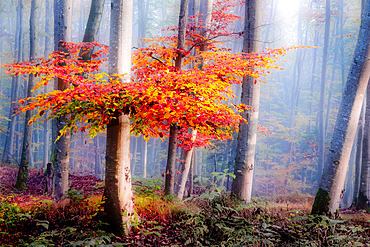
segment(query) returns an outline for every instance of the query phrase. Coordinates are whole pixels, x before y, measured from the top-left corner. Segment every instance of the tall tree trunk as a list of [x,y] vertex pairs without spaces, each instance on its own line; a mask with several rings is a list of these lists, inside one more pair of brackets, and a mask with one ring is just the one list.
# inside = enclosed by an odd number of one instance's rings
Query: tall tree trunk
[[324,170],[312,209],[312,214],[324,214],[335,213],[338,208],[346,175],[349,160],[356,132],[366,89],[370,76],[370,62],[367,58],[370,56],[370,1],[366,1],[365,13],[361,19],[361,24],[355,52],[347,80],[345,89],[334,130],[332,141],[327,160],[325,164]]
[[323,57],[321,77],[320,101],[319,104],[319,136],[318,140],[319,150],[318,173],[318,178],[321,178],[324,161],[325,136],[324,116],[325,96],[325,90],[326,72],[327,68],[328,50],[329,44],[330,22],[330,0],[326,0],[326,4],[325,27],[324,42],[323,53]]
[[362,107],[361,116],[360,114],[359,124],[357,132],[357,146],[356,150],[355,167],[355,178],[354,185],[353,202],[353,206],[356,206],[358,199],[360,185],[360,181],[362,162],[363,142],[364,138],[365,124],[365,111],[367,102],[367,98],[365,98]]
[[[170,134],[168,148],[168,154],[165,175],[165,194],[167,195],[174,194],[174,183],[175,169],[176,155],[177,145],[178,127],[176,123],[171,123],[170,128]],[[188,0],[181,0],[180,7],[179,19],[178,30],[177,49],[183,49],[185,45],[185,39],[187,22],[188,14]],[[182,67],[182,55],[179,53],[175,61],[175,67],[179,69],[183,68]]]
[[[251,201],[252,186],[253,180],[253,174],[255,162],[255,155],[257,136],[257,129],[259,109],[260,89],[260,82],[249,76],[243,78],[241,103],[252,106],[253,107],[253,111],[243,113],[242,115],[248,122],[248,124],[242,122],[239,127],[239,134],[238,134],[234,173],[236,177],[233,181],[232,186],[232,192],[242,198],[248,203]],[[245,7],[245,21],[243,47],[243,53],[259,52],[261,48],[260,39],[261,41],[262,7],[262,0],[246,0]]]
[[[104,8],[104,4],[105,0],[92,0],[91,3],[90,11],[85,31],[83,39],[83,42],[93,42],[97,41],[98,37],[98,33],[100,28]],[[93,48],[92,48],[87,52],[82,52],[81,56],[85,61],[91,59],[91,56],[93,52]]]
[[369,131],[370,115],[370,99],[370,90],[368,89],[366,94],[366,104],[365,123],[366,127],[364,129],[363,145],[362,154],[362,161],[359,187],[358,198],[356,205],[357,210],[358,209],[368,209],[370,205],[369,202],[368,193],[369,193],[368,189],[369,179],[370,157],[370,135]]
[[[44,56],[46,59],[51,51],[51,43],[50,22],[51,19],[50,14],[50,9],[51,11],[50,4],[50,0],[45,0],[45,45]],[[44,139],[43,162],[43,166],[46,166],[49,161],[49,151],[50,141],[49,143],[50,137],[50,126],[49,121],[45,121],[43,125],[44,129]],[[46,86],[44,92],[46,94],[49,90],[49,86]],[[49,114],[45,114],[46,116]]]
[[94,139],[94,156],[95,162],[94,166],[95,176],[102,178],[102,171],[100,162],[99,145],[99,136],[97,135]]
[[[13,159],[14,132],[15,132],[16,117],[15,113],[17,112],[18,104],[10,104],[9,113],[8,132],[6,138],[3,156],[1,161],[5,164],[11,164]],[[23,11],[24,6],[23,5],[23,0],[19,0],[17,7],[16,27],[15,44],[14,62],[20,62],[22,55],[22,37],[23,33],[22,29]],[[11,102],[17,102],[17,97],[19,85],[18,86],[19,77],[16,76],[12,76],[11,100]]]
[[[60,199],[65,193],[68,189],[69,164],[70,150],[71,136],[71,132],[69,129],[66,134],[58,139],[55,144],[54,177],[55,195],[56,199]],[[58,31],[57,40],[59,41],[57,45],[58,50],[68,54],[68,50],[65,49],[63,45],[64,42],[70,42],[72,25],[71,26],[72,12],[72,0],[60,0],[57,4],[58,8],[57,14],[53,17],[57,19],[57,33]],[[58,135],[70,118],[70,114],[66,115],[56,119],[56,133],[54,134]],[[68,89],[70,85],[62,80],[58,78],[57,81],[57,89],[62,91]]]
[[[121,236],[130,231],[130,221],[134,213],[133,197],[131,183],[130,158],[130,121],[129,116],[115,111],[115,118],[107,126],[106,162],[105,183],[105,187],[103,196],[106,198],[104,204],[104,211],[108,216],[108,221],[111,225],[115,233]],[[126,74],[130,75],[131,63],[132,24],[133,4],[133,0],[112,0],[111,7],[110,39],[109,68],[109,74]],[[126,75],[122,80],[129,82],[130,78]]]
[[[31,119],[32,111],[27,111],[25,117],[24,123],[23,142],[22,147],[21,160],[18,172],[16,181],[15,186],[18,190],[25,190],[28,177],[28,169],[30,162],[31,157],[29,152],[32,152],[31,146],[32,142],[32,126],[28,124],[29,120]],[[36,29],[38,14],[39,5],[37,0],[31,0],[30,25],[30,61],[32,61],[36,58],[37,54],[37,36]],[[27,94],[27,98],[34,97],[35,93],[32,91],[35,84],[34,79],[34,75],[30,73],[29,77]]]

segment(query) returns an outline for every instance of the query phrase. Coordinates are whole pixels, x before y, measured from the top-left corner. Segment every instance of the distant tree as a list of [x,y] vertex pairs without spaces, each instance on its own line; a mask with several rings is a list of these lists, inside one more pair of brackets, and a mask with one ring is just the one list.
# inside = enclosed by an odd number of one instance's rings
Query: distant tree
[[[24,121],[23,141],[22,148],[21,159],[16,182],[14,186],[19,190],[25,190],[28,177],[28,169],[30,162],[31,158],[30,154],[32,151],[31,147],[32,141],[32,126],[28,124],[29,120],[31,119],[32,111],[27,111]],[[38,0],[31,0],[30,25],[30,55],[29,60],[32,61],[36,59],[37,53],[37,42],[38,44],[36,27],[37,27],[38,12],[40,7]],[[27,97],[34,97],[35,93],[33,89],[35,85],[34,80],[34,74],[29,74],[29,77],[27,89]]]
[[[14,131],[15,132],[16,117],[15,114],[17,110],[18,105],[14,103],[11,103],[9,109],[9,117],[10,121],[8,123],[7,133],[4,150],[2,158],[2,162],[6,164],[11,164],[13,161]],[[16,26],[15,43],[14,62],[20,62],[22,57],[22,43],[23,31],[22,27],[23,13],[23,0],[19,0],[16,9],[17,14],[16,17]],[[19,83],[19,78],[13,75],[12,80],[11,93],[10,102],[16,102],[18,93]]]
[[370,76],[370,61],[366,58],[370,56],[370,1],[366,1],[364,13],[361,18],[361,24],[355,52],[349,73],[337,119],[335,126],[332,140],[328,156],[323,173],[311,212],[313,214],[333,214],[338,210],[346,175],[350,155],[355,137],[365,93]]

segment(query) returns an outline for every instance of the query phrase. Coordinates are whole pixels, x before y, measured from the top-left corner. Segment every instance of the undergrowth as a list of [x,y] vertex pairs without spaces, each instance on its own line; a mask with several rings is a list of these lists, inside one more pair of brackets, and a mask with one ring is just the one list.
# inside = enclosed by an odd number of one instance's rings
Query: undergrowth
[[309,215],[312,200],[305,195],[289,195],[275,199],[257,198],[250,204],[246,204],[233,195],[222,193],[206,193],[202,196],[181,203],[174,197],[164,196],[160,179],[155,181],[137,182],[134,187],[135,193],[135,208],[139,221],[132,224],[132,230],[130,235],[123,238],[119,238],[108,231],[107,224],[103,223],[96,217],[102,209],[101,196],[86,197],[80,192],[71,190],[64,201],[56,203],[48,197],[28,197],[12,196],[0,199],[0,246],[370,246],[370,215],[362,211],[356,214],[344,215],[337,219],[331,219],[325,216]]

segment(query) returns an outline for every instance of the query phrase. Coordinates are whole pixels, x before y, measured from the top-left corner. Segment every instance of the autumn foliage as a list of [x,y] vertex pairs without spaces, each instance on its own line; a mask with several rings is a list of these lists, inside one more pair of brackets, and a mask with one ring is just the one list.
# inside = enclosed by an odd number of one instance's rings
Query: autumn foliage
[[[224,14],[227,9],[236,5],[240,1],[217,1],[215,5],[209,39],[205,40],[200,34],[202,27],[200,22],[189,22],[186,39],[187,50],[176,49],[176,28],[167,28],[169,35],[145,40],[147,46],[135,50],[132,57],[133,71],[130,84],[122,82],[122,75],[108,75],[105,69],[109,48],[99,43],[65,43],[64,46],[70,53],[54,52],[46,59],[7,65],[9,75],[33,74],[40,79],[34,90],[59,78],[66,83],[70,83],[71,87],[63,91],[57,90],[31,98],[19,100],[23,105],[20,111],[37,110],[30,122],[44,121],[44,114],[47,119],[53,119],[71,112],[72,118],[62,131],[62,135],[69,128],[75,131],[88,129],[91,137],[104,130],[116,111],[130,114],[132,122],[131,129],[134,134],[143,134],[146,138],[155,137],[167,137],[170,123],[177,123],[179,127],[179,145],[185,147],[190,145],[201,146],[209,144],[212,139],[224,140],[231,137],[232,132],[238,129],[239,123],[244,120],[239,113],[245,110],[254,110],[245,105],[235,105],[227,102],[234,97],[231,84],[241,84],[240,77],[251,76],[257,80],[271,68],[280,68],[274,62],[288,50],[297,47],[269,49],[259,53],[244,54],[244,53],[233,54],[223,47],[221,42],[216,42],[215,38],[221,36],[243,36],[229,31],[229,24],[240,18],[231,14]],[[83,61],[80,56],[91,47],[97,48],[90,61]],[[183,55],[185,69],[180,70],[173,65],[177,55]],[[189,128],[196,129],[198,133],[197,139],[194,143],[190,141]],[[207,52],[201,52],[200,47],[205,44],[209,47]]]

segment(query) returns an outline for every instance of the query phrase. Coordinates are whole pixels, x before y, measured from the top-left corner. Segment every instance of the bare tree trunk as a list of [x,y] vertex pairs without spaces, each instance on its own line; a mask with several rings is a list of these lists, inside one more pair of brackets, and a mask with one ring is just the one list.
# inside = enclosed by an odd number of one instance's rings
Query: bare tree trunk
[[148,146],[148,142],[145,140],[143,140],[143,147],[144,145],[143,150],[143,178],[146,178],[147,168],[147,160]]
[[[51,9],[50,6],[50,0],[45,0],[45,43],[44,58],[48,57],[48,56],[51,51],[51,43],[50,22],[51,19],[50,14]],[[43,166],[46,166],[49,161],[49,157],[50,141],[49,143],[50,137],[50,125],[49,121],[45,121],[43,125],[44,129],[44,137],[43,162]],[[49,86],[46,86],[44,92],[46,94],[49,90]],[[45,114],[46,116],[49,114]]]
[[327,162],[325,164],[324,170],[312,209],[312,214],[334,214],[338,208],[346,175],[349,160],[357,128],[366,89],[370,76],[370,61],[366,58],[370,56],[370,1],[367,1],[365,12],[361,19],[361,24],[358,39],[354,56],[349,73],[340,108],[338,114]]
[[[17,112],[18,104],[10,104],[9,113],[8,133],[7,133],[2,161],[5,164],[11,164],[13,160],[14,130],[15,132],[16,117],[15,113]],[[23,33],[22,29],[23,11],[24,6],[23,5],[23,0],[19,0],[19,4],[17,6],[17,14],[15,42],[15,47],[14,62],[21,62],[22,52],[22,37]],[[11,100],[11,102],[17,102],[18,87],[19,89],[18,83],[20,77],[12,76]]]
[[[31,158],[30,152],[32,152],[31,146],[32,142],[32,126],[28,124],[29,120],[31,119],[32,111],[28,111],[26,112],[23,136],[23,142],[22,147],[21,160],[17,176],[16,182],[14,186],[19,190],[25,190],[28,177],[28,170]],[[37,35],[36,30],[38,14],[39,5],[37,0],[31,0],[30,25],[30,61],[32,61],[36,58],[37,54]],[[35,84],[34,79],[34,75],[30,73],[29,77],[27,95],[28,98],[35,96],[35,92],[32,91]]]
[[319,148],[319,152],[318,173],[318,178],[321,178],[324,161],[325,134],[324,118],[325,96],[325,86],[327,65],[328,53],[329,40],[330,24],[330,0],[326,0],[326,4],[325,27],[324,42],[323,53],[323,57],[321,77],[320,101],[319,104],[319,138],[318,142]]
[[[239,129],[237,149],[236,153],[234,173],[237,177],[233,180],[232,187],[232,192],[242,198],[248,203],[251,201],[254,165],[255,165],[255,155],[257,135],[257,129],[259,109],[260,89],[260,82],[251,77],[247,76],[243,80],[241,102],[245,104],[253,107],[253,111],[248,112],[244,112],[242,116],[248,121],[248,124],[242,123],[240,124]],[[245,7],[245,21],[243,47],[243,53],[259,52],[261,48],[260,39],[261,41],[261,27],[262,1],[258,0],[246,0]]]
[[[54,192],[56,199],[60,199],[65,193],[68,189],[69,164],[70,148],[71,136],[71,132],[69,129],[66,134],[58,139],[55,144],[54,177],[54,184],[55,188]],[[58,4],[57,4],[59,8],[54,18],[57,18],[58,31],[57,39],[58,37],[58,50],[68,54],[68,52],[63,46],[63,42],[70,42],[72,25],[71,26],[72,12],[72,0],[59,0]],[[70,113],[64,116],[56,119],[56,134],[60,132],[63,128],[70,118]],[[67,89],[70,85],[62,80],[58,78],[57,83],[57,89],[62,91]]]
[[360,178],[361,174],[363,145],[365,126],[365,111],[367,102],[367,98],[365,98],[362,107],[361,116],[360,114],[359,124],[357,132],[357,143],[355,163],[355,174],[354,189],[353,202],[353,206],[356,206],[358,199],[360,184]]
[[[105,214],[107,214],[107,220],[111,225],[115,233],[121,236],[130,231],[130,222],[133,216],[134,212],[133,196],[132,192],[130,164],[130,121],[129,116],[115,111],[115,119],[111,120],[107,127],[106,164],[104,196],[106,199],[103,205]],[[111,18],[109,65],[109,74],[130,74],[131,64],[132,23],[133,5],[133,0],[112,0],[111,7]],[[129,83],[129,76],[125,76],[124,80]]]
[[366,209],[370,206],[369,201],[368,195],[369,191],[368,190],[369,178],[370,156],[370,135],[369,131],[370,115],[370,99],[370,90],[368,89],[366,94],[366,104],[365,123],[366,127],[364,129],[363,145],[362,154],[362,161],[359,188],[358,196],[356,206],[357,209]]
[[[167,195],[174,194],[174,184],[175,168],[176,156],[177,144],[178,128],[176,123],[171,123],[170,128],[170,133],[168,149],[168,153],[166,169],[165,174],[165,194]],[[180,7],[179,21],[178,28],[178,32],[177,49],[183,49],[185,45],[185,39],[187,22],[188,14],[188,0],[181,0]],[[178,69],[182,69],[182,55],[178,54],[175,61],[175,65]]]

